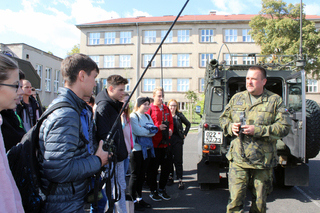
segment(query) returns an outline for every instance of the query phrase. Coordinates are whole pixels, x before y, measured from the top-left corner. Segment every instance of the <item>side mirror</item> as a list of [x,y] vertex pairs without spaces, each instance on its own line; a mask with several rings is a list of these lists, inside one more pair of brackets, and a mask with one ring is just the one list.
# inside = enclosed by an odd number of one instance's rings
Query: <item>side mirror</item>
[[200,117],[201,119],[202,117],[201,113],[200,115],[201,111],[201,106],[197,105],[195,111],[195,113],[199,115]]

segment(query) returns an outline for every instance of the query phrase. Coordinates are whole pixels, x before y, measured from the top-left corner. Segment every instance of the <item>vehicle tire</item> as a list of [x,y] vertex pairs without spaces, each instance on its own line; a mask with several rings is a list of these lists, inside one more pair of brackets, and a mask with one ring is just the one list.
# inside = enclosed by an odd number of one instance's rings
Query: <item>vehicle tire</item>
[[313,158],[317,156],[319,152],[320,148],[320,107],[315,101],[308,99],[306,101],[306,155],[307,159]]

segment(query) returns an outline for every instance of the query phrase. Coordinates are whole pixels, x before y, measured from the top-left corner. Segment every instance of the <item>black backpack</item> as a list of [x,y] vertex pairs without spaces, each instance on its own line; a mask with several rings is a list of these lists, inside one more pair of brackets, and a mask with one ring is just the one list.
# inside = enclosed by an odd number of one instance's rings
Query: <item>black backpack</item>
[[66,107],[72,108],[77,111],[70,103],[66,102],[60,102],[55,104],[46,111],[44,113],[40,118],[38,122],[25,134],[20,143],[10,149],[7,155],[9,164],[11,171],[21,195],[22,201],[23,206],[26,213],[30,212],[35,213],[40,212],[43,205],[46,199],[46,195],[53,194],[58,184],[59,183],[50,183],[48,189],[46,190],[42,187],[41,182],[40,172],[39,155],[41,153],[39,149],[39,133],[40,127],[43,121],[55,110],[59,108]]

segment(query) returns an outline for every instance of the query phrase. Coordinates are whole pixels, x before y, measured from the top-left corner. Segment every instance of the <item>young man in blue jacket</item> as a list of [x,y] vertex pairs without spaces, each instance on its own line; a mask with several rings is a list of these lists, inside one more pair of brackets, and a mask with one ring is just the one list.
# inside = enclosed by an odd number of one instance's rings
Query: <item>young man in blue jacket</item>
[[[59,89],[59,95],[51,104],[49,108],[54,104],[60,102],[69,102],[76,110],[69,107],[59,108],[49,115],[43,122],[40,128],[39,139],[42,160],[40,160],[41,166],[41,180],[45,189],[48,189],[50,183],[58,183],[56,189],[48,195],[42,211],[48,213],[67,212],[84,213],[85,197],[87,194],[91,176],[98,172],[100,168],[108,163],[109,153],[102,150],[102,140],[94,156],[89,154],[87,146],[88,137],[88,122],[80,118],[80,113],[85,109],[87,104],[84,100],[92,95],[93,88],[96,84],[95,79],[99,72],[97,65],[91,58],[83,54],[75,54],[63,60],[61,66],[61,70],[65,83],[65,87]],[[80,137],[82,133],[86,139]]]

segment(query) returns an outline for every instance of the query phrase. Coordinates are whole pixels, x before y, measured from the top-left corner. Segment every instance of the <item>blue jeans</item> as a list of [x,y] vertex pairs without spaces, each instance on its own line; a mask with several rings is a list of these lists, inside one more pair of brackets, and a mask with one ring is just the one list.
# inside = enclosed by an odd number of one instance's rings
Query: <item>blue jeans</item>
[[124,172],[125,178],[128,171],[129,166],[130,164],[129,163],[130,157],[130,153],[128,156],[128,158],[127,158],[123,161],[124,163]]

